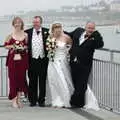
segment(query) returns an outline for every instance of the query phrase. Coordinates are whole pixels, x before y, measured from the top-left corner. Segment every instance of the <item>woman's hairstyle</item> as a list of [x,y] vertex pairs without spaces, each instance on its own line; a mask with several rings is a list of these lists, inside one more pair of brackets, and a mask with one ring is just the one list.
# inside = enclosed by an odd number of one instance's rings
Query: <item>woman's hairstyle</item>
[[25,29],[24,28],[24,24],[23,20],[19,17],[15,17],[12,22],[13,27],[18,19],[21,23],[21,30]]
[[58,28],[62,28],[62,25],[59,23],[56,23],[52,24],[51,30],[53,33],[54,29]]
[[49,34],[53,34],[54,29],[58,28],[62,28],[62,24],[57,22],[54,23],[50,25]]

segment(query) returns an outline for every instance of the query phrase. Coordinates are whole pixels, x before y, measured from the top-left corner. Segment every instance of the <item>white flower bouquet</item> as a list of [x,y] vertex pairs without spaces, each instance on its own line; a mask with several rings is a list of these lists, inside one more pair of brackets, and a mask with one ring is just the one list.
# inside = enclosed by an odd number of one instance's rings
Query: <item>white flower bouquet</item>
[[56,39],[54,38],[52,38],[49,36],[46,41],[46,50],[48,51],[48,55],[49,61],[50,59],[53,63],[55,54],[56,46]]

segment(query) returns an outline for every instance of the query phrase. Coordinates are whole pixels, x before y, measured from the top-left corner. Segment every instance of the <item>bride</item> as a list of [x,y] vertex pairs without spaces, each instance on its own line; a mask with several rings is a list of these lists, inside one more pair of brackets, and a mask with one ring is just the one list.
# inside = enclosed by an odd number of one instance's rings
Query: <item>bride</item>
[[[50,36],[48,37],[46,45],[47,45],[48,54],[49,60],[47,77],[48,79],[48,85],[46,89],[47,89],[46,101],[49,101],[52,106],[55,107],[71,107],[70,102],[71,97],[73,93],[74,89],[72,81],[72,78],[70,72],[70,68],[68,59],[69,57],[69,50],[72,44],[72,42],[71,38],[64,33],[62,29],[62,25],[58,22],[51,24],[50,32]],[[99,109],[96,98],[95,97],[89,86],[86,92],[86,103],[85,107],[88,108],[92,108],[97,110]],[[50,101],[50,97],[51,95],[51,99]],[[49,90],[48,88],[49,86]],[[90,98],[91,96],[91,100]]]

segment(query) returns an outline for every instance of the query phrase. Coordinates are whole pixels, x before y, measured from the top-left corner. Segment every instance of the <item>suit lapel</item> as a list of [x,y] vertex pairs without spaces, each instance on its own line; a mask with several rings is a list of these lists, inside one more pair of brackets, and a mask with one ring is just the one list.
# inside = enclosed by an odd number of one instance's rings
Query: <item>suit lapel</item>
[[42,28],[42,37],[44,43],[44,28]]
[[31,48],[32,46],[31,47],[32,44],[32,40],[33,28],[30,30],[29,36],[30,44]]
[[78,46],[79,46],[79,40],[81,36],[85,30],[84,29],[80,29],[77,33],[75,37],[76,37],[76,38],[75,42],[76,41],[75,45]]
[[28,45],[31,57],[32,55],[32,40],[33,28],[29,30],[28,33],[28,38],[29,40]]
[[43,43],[44,51],[46,51],[45,45],[46,47],[46,42],[44,33],[45,31],[43,27],[42,29],[42,35]]
[[80,45],[80,39],[81,35],[86,31],[83,29],[82,29],[79,34],[78,39],[78,43],[80,47],[85,41],[83,41]]

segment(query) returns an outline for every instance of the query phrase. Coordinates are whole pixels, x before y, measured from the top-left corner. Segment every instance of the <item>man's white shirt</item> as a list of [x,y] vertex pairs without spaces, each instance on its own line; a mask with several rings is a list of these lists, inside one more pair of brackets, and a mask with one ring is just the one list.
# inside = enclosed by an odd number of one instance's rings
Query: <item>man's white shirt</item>
[[79,45],[80,45],[86,40],[85,37],[86,32],[87,31],[83,32],[79,39]]
[[[86,38],[85,40],[86,31],[84,32],[83,32],[79,39],[79,45],[80,45],[85,42]],[[77,56],[74,58],[74,62],[77,62],[78,61]]]

